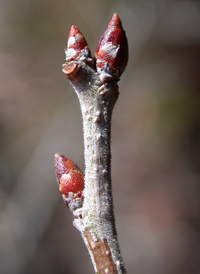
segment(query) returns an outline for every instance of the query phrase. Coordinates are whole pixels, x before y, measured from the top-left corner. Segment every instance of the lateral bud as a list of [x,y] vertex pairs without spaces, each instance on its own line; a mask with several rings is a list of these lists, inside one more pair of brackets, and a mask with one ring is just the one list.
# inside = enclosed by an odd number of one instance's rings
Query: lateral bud
[[[89,65],[89,66],[93,66],[93,60],[90,49],[84,37],[80,31],[77,26],[72,25],[70,31],[68,39],[67,49],[66,47],[65,52],[66,57],[64,66],[68,63],[72,61],[80,61],[85,63]],[[64,69],[63,72],[65,73]]]
[[62,155],[56,153],[55,158],[55,163],[56,175],[59,187],[59,189],[62,195],[63,199],[65,203],[70,209],[74,214],[74,211],[81,208],[82,206],[83,201],[84,197],[83,195],[84,183],[84,176],[82,172],[78,166],[71,160]]
[[104,83],[115,80],[118,81],[121,75],[125,69],[127,65],[128,59],[128,44],[126,35],[121,22],[120,18],[118,14],[114,13],[110,22],[107,28],[101,38],[97,47],[96,54],[95,53],[97,71],[99,75],[100,80]]

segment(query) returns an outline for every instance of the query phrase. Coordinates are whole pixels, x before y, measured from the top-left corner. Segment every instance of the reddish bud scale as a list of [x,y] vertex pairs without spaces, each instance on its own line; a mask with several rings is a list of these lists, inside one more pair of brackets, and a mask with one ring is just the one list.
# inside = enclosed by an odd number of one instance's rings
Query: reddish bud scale
[[77,26],[72,25],[70,31],[68,39],[68,49],[72,48],[78,53],[76,54],[80,54],[81,50],[82,50],[86,47],[88,47],[88,45],[84,37],[80,31]]
[[73,205],[73,210],[77,208],[79,206],[75,205],[75,204],[79,198],[79,200],[78,205],[82,204],[83,197],[84,181],[84,176],[79,167],[71,160],[62,155],[56,153],[55,158],[55,164],[57,180],[59,185],[59,189],[63,196],[63,198],[67,206],[71,207],[70,204],[71,202]]
[[75,171],[70,170],[67,174],[63,174],[60,180],[60,189],[61,193],[67,196],[69,192],[71,192],[75,194],[79,197],[83,196],[82,195],[82,191],[84,187],[84,175]]
[[[84,37],[80,31],[76,26],[72,25],[72,27],[71,27],[68,39],[68,43],[67,48],[65,51],[66,57],[66,63],[73,61],[77,61],[79,60],[89,64],[89,65],[93,64],[93,61],[90,49]],[[65,73],[64,69],[63,72]]]
[[[101,75],[104,71],[107,73],[113,75],[112,79],[118,80],[120,75],[122,74],[126,67],[128,60],[128,44],[125,32],[123,29],[121,21],[119,16],[115,13],[114,13],[110,22],[107,28],[101,38],[98,45],[95,56],[97,61],[96,64],[97,70]],[[105,81],[109,79],[103,80]]]

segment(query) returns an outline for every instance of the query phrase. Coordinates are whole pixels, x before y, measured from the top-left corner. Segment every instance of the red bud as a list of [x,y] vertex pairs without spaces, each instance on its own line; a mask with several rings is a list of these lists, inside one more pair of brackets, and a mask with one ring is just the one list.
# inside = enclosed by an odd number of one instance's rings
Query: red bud
[[86,47],[88,47],[88,45],[84,37],[77,27],[73,25],[72,24],[70,31],[68,39],[68,49],[72,49],[71,48],[75,50],[78,56],[79,53],[80,54],[81,51]]
[[128,44],[125,32],[123,29],[122,24],[120,18],[118,14],[114,13],[110,22],[107,28],[101,38],[98,45],[95,56],[97,61],[96,64],[97,70],[100,74],[101,78],[103,78],[103,82],[109,81],[105,75],[105,77],[101,77],[101,75],[104,72],[109,74],[116,80],[118,80],[120,75],[122,74],[126,67],[128,60]]
[[83,61],[90,62],[92,61],[92,57],[91,54],[90,49],[84,37],[80,31],[76,26],[72,25],[70,31],[68,39],[68,43],[67,48],[65,51],[66,57],[66,62],[74,60],[79,60]]
[[[65,202],[67,205],[72,202],[76,199],[79,198],[83,199],[82,190],[83,192],[84,186],[84,176],[82,172],[78,166],[71,160],[62,155],[56,153],[55,158],[55,162],[56,174],[59,186],[59,188],[65,199]],[[69,197],[69,193],[73,194],[68,198]]]

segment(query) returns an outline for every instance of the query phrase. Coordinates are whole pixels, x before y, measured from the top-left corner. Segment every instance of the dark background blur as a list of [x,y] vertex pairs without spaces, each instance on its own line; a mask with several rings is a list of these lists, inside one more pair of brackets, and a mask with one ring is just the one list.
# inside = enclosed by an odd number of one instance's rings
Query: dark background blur
[[77,97],[61,70],[69,31],[72,24],[77,25],[86,38],[93,53],[102,34],[110,20],[113,12],[117,12],[121,18],[128,37],[130,57],[128,66],[120,82],[120,96],[114,110],[112,126],[112,175],[116,220],[120,244],[128,273],[141,274],[187,274],[200,273],[200,1],[164,1],[70,0],[26,0],[0,1],[0,274],[56,274],[81,274],[94,272],[87,251],[79,234],[72,225],[72,215],[65,206],[59,193],[54,171],[54,153],[59,152],[72,159],[84,170],[81,115]]

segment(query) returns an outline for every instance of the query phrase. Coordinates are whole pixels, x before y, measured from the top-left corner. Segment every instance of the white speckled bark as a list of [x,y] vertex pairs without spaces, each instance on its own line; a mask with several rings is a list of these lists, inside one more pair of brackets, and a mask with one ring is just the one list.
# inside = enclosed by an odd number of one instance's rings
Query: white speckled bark
[[[111,181],[111,154],[110,150],[111,132],[111,118],[113,108],[118,96],[118,87],[115,81],[109,83],[105,85],[101,82],[96,71],[90,67],[79,61],[76,70],[71,74],[67,76],[76,92],[78,96],[82,113],[84,136],[85,166],[85,180],[84,201],[82,209],[82,219],[75,219],[74,224],[81,233],[91,256],[96,271],[100,273],[96,265],[96,261],[92,249],[95,249],[95,243],[99,242],[103,244],[105,240],[109,247],[106,251],[107,255],[111,253],[112,259],[116,269],[115,271],[109,272],[107,268],[102,273],[126,273],[120,251],[116,233],[113,209],[113,203]],[[92,236],[93,240],[93,245],[88,243],[87,231]]]

